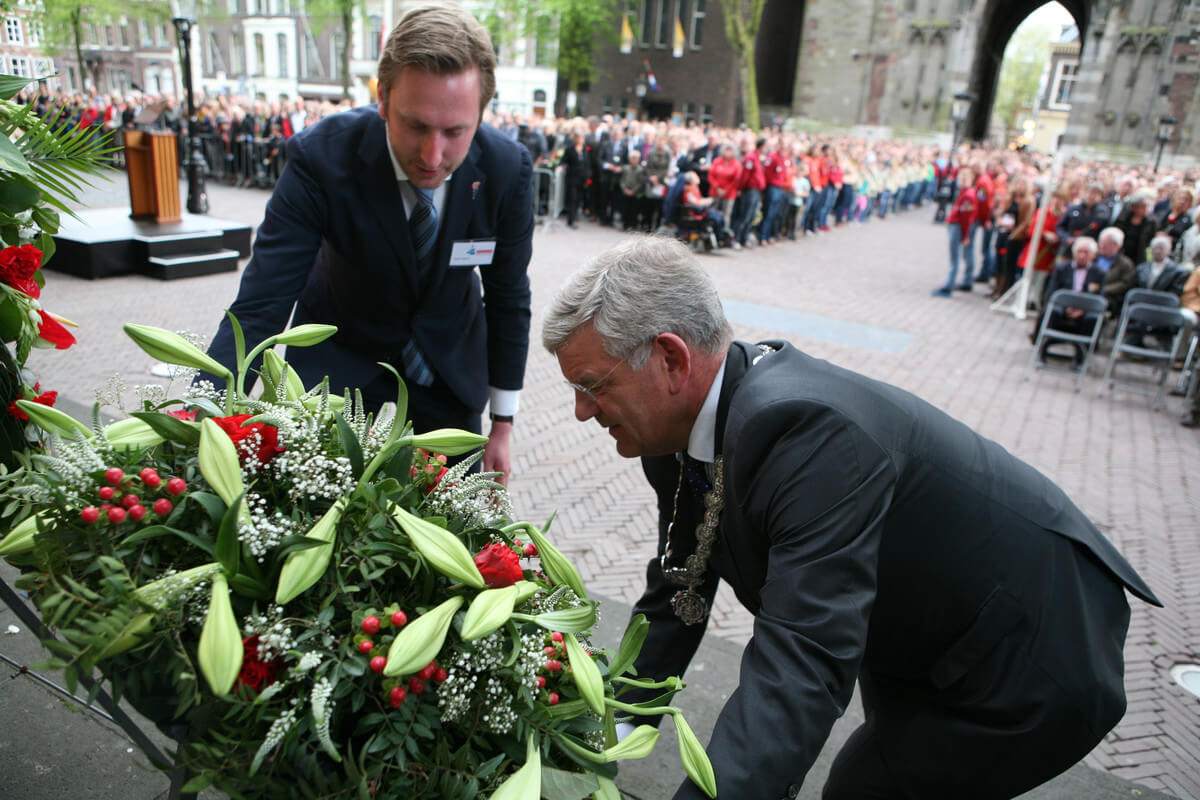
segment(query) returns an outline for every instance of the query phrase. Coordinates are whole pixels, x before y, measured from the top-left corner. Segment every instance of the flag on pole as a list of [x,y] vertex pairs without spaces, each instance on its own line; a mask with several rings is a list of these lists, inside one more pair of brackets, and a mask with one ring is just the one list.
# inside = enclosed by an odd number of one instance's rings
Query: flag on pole
[[621,54],[628,54],[632,52],[634,39],[632,28],[627,15],[623,15],[622,19],[620,49]]
[[652,91],[656,93],[660,91],[659,86],[654,74],[651,69],[648,59],[644,59],[644,65],[647,84]]
[[678,17],[675,21],[673,52],[674,57],[678,58],[682,58],[684,54],[685,40],[685,36],[683,27]]

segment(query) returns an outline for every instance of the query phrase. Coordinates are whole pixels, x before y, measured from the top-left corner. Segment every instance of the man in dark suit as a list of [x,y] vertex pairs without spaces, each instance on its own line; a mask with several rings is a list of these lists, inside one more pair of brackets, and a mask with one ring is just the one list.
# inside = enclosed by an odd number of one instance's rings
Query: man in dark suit
[[[996,444],[907,392],[807,356],[785,342],[733,343],[715,286],[681,243],[645,238],[629,241],[597,257],[568,280],[547,312],[542,340],[575,390],[575,416],[604,425],[622,456],[640,458],[659,499],[659,557],[648,564],[646,591],[634,610],[650,619],[649,634],[635,667],[643,678],[682,674],[699,644],[719,578],[726,580],[756,619],[742,662],[739,687],[722,710],[708,747],[720,798],[792,798],[859,682],[866,718],[835,759],[824,798],[1009,798],[1043,782],[1076,763],[1118,722],[1125,709],[1122,647],[1130,615],[1125,589],[1152,604],[1158,600],[1111,543],[1052,482]],[[700,789],[685,780],[675,798],[702,798]]]
[[[1172,239],[1165,234],[1159,233],[1151,240],[1150,247],[1151,260],[1137,264],[1134,288],[1147,289],[1175,294],[1181,296],[1192,271],[1181,266],[1168,257],[1172,248]],[[1150,335],[1157,339],[1159,346],[1165,348],[1178,331],[1178,328],[1152,328],[1137,321],[1130,321],[1126,331],[1126,342],[1135,346],[1144,346],[1144,336]]]
[[[527,357],[530,291],[527,273],[532,238],[531,165],[528,151],[479,120],[494,91],[495,56],[486,30],[465,10],[454,6],[416,9],[405,16],[389,36],[379,66],[379,104],[331,116],[289,140],[286,167],[271,198],[232,310],[254,344],[293,324],[320,322],[339,326],[337,335],[316,347],[290,349],[287,359],[309,387],[328,374],[332,389],[359,388],[373,407],[395,397],[395,379],[376,362],[390,363],[403,373],[409,390],[409,413],[418,431],[451,426],[480,431],[480,413],[489,401],[493,422],[484,461],[484,469],[509,472],[509,441]],[[234,339],[228,320],[223,320],[209,352],[225,365],[234,365]]]
[[[1096,240],[1086,236],[1076,238],[1072,248],[1072,260],[1055,266],[1047,290],[1047,299],[1059,290],[1095,294],[1101,294],[1105,279],[1105,272],[1095,263],[1099,249]],[[1076,334],[1089,334],[1093,328],[1096,316],[1087,314],[1084,309],[1055,307],[1049,310],[1048,326],[1053,329]],[[1069,343],[1074,349],[1074,362],[1077,369],[1082,365],[1085,353],[1081,344]],[[1062,341],[1043,340],[1039,359],[1044,363],[1048,346]]]

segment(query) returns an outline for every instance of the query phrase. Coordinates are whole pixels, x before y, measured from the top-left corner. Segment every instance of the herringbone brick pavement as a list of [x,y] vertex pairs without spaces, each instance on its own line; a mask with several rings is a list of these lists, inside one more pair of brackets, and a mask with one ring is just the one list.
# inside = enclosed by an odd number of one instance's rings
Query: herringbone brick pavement
[[[1029,376],[1028,324],[990,310],[980,294],[938,300],[928,294],[945,277],[946,229],[931,224],[927,209],[769,248],[700,257],[726,299],[883,328],[912,338],[900,352],[870,349],[826,338],[820,331],[756,328],[766,316],[734,321],[738,339],[786,338],[815,355],[912,391],[997,441],[1054,479],[1106,531],[1167,605],[1160,611],[1133,600],[1127,655],[1128,714],[1088,759],[1089,764],[1182,798],[1200,798],[1200,701],[1172,682],[1167,672],[1178,663],[1200,663],[1200,435],[1177,426],[1179,400],[1172,397],[1165,412],[1152,411],[1149,399],[1123,392],[1097,397],[1099,364],[1077,394],[1073,375],[1048,371]],[[631,603],[639,596],[645,562],[653,556],[656,526],[653,500],[636,462],[620,459],[600,426],[574,421],[571,393],[539,341],[542,312],[561,280],[585,259],[620,240],[619,232],[585,224],[580,230],[538,231],[531,270],[534,292],[534,337],[514,442],[513,500],[521,516],[540,523],[555,514],[551,534],[599,595]],[[36,353],[31,363],[44,385],[87,403],[115,369],[131,384],[151,382],[151,361],[124,338],[119,327],[128,320],[212,335],[221,312],[236,292],[236,273],[165,284],[135,276],[88,282],[52,273],[42,299],[47,308],[80,322],[79,345],[63,353]],[[258,224],[266,192],[210,187],[214,215]],[[709,633],[742,643],[753,634],[752,621],[723,587],[715,605]],[[123,184],[115,183],[88,198],[92,206],[126,204]]]

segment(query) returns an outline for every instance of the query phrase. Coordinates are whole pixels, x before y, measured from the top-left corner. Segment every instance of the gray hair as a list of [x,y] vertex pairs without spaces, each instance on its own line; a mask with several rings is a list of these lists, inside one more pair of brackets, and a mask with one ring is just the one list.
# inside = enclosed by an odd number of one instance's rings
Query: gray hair
[[1170,236],[1164,233],[1159,233],[1154,236],[1151,241],[1150,246],[1152,249],[1157,244],[1161,242],[1169,252],[1174,246],[1173,240]]
[[1114,226],[1103,229],[1100,233],[1098,239],[1101,241],[1108,239],[1114,242],[1117,247],[1122,247],[1125,240],[1125,234],[1123,230]]
[[732,336],[716,287],[685,245],[667,237],[635,236],[596,256],[569,277],[549,307],[543,327],[543,345],[552,355],[558,352],[579,328],[590,322],[601,339],[606,354],[626,361],[633,370],[640,369],[649,359],[654,337],[667,332],[676,334],[690,346],[707,353],[718,353],[727,348]]
[[1094,254],[1098,252],[1098,244],[1094,238],[1083,236],[1076,239],[1073,244],[1071,250],[1073,254],[1082,249],[1087,249]]

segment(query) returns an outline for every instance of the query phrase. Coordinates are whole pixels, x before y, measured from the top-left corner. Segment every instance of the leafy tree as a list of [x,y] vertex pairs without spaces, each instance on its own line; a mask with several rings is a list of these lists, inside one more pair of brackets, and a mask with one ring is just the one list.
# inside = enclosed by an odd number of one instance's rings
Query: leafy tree
[[42,23],[44,52],[51,55],[72,49],[78,64],[81,81],[86,82],[87,71],[83,55],[84,24],[105,25],[121,18],[132,21],[142,20],[157,24],[171,19],[169,9],[165,3],[148,0],[53,0],[38,4],[33,18]]
[[612,28],[612,21],[616,17],[617,0],[498,0],[489,5],[485,12],[477,15],[490,32],[497,49],[502,50],[518,39],[529,37],[534,38],[547,35],[547,20],[557,24],[558,49],[551,63],[570,91],[577,91],[581,84],[591,81],[595,73],[593,46],[598,32],[615,42],[618,34]]
[[755,61],[755,42],[761,22],[765,0],[720,0],[724,19],[726,36],[738,60],[743,102],[744,122],[756,131],[760,128]]
[[1053,33],[1048,26],[1035,24],[1023,24],[1014,34],[1006,48],[998,82],[994,112],[1004,127],[1006,135],[1017,126],[1017,119],[1022,111],[1036,104],[1041,75],[1046,66]]
[[365,7],[362,0],[310,0],[307,5],[307,11],[315,29],[319,31],[332,24],[336,24],[338,30],[343,33],[343,45],[340,49],[342,94],[343,99],[351,99],[350,86],[351,81],[350,66],[352,48],[353,24],[356,11],[365,17]]

